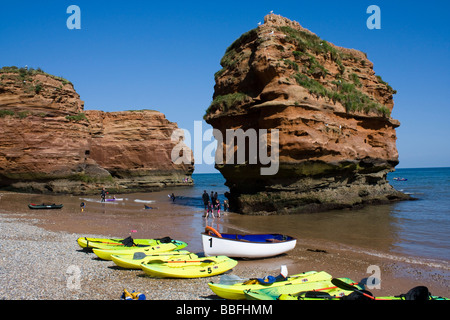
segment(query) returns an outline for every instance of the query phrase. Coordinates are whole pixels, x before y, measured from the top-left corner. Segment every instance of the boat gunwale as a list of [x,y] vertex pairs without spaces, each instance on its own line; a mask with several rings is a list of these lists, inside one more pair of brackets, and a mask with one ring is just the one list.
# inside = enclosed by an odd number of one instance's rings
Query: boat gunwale
[[[261,235],[280,235],[285,236],[291,238],[287,240],[282,240],[275,242],[270,242],[264,241],[266,242],[255,241],[251,241],[243,239],[236,239],[219,237],[216,235],[206,234],[208,233],[204,232],[200,234],[203,236],[210,237],[211,237],[222,240],[233,241],[241,243],[253,244],[258,245],[265,245],[284,244],[289,243],[293,241],[297,241],[297,238],[292,237],[288,235],[278,234],[273,233],[251,234],[256,236]],[[245,236],[245,234],[221,233],[223,234],[220,235],[240,235]]]

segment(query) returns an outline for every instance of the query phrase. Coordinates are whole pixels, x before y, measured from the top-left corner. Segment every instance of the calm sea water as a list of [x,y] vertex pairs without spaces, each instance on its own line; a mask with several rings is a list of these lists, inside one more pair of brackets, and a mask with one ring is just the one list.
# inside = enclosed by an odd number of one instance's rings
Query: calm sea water
[[[412,261],[421,264],[432,265],[450,270],[450,168],[430,168],[428,169],[399,169],[388,176],[389,181],[396,189],[412,195],[418,200],[400,202],[384,205],[367,206],[363,208],[350,210],[339,210],[309,214],[261,216],[249,216],[232,213],[223,216],[219,219],[203,218],[204,210],[201,196],[204,190],[217,192],[222,203],[225,198],[224,193],[229,189],[224,185],[225,179],[219,174],[193,174],[195,185],[156,192],[117,195],[123,201],[104,203],[100,203],[100,195],[84,197],[72,195],[57,196],[0,192],[0,212],[16,213],[23,217],[43,219],[45,227],[85,234],[126,234],[133,230],[138,230],[137,237],[168,236],[166,233],[159,235],[160,230],[167,230],[167,225],[171,226],[169,235],[173,238],[185,240],[194,252],[202,250],[199,234],[210,224],[221,232],[266,233],[282,233],[296,237],[299,241],[319,249],[331,250],[333,247],[388,258],[397,261]],[[28,210],[27,203],[64,203],[64,210]],[[87,203],[86,211],[80,213],[80,201]],[[173,191],[177,197],[174,203],[167,196]],[[144,204],[154,206],[153,210],[144,210]],[[404,181],[395,181],[394,176],[408,179]]]
[[[387,205],[368,206],[357,210],[343,210],[312,214],[291,215],[287,216],[249,217],[240,215],[229,217],[229,221],[239,230],[245,230],[256,227],[259,231],[280,232],[311,240],[328,240],[342,245],[355,246],[363,249],[375,255],[394,255],[399,254],[406,257],[415,257],[435,260],[438,265],[448,265],[450,258],[450,168],[420,168],[418,169],[398,169],[387,176],[391,184],[397,189],[412,196],[418,200],[399,202]],[[186,205],[202,209],[200,197],[203,190],[219,192],[221,200],[226,198],[222,195],[229,189],[224,185],[225,179],[219,174],[194,174],[195,186],[189,190],[184,190],[189,196],[184,199]],[[408,179],[404,181],[393,180],[397,177]]]
[[[396,219],[396,225],[399,239],[397,244],[398,250],[412,254],[418,254],[422,256],[437,257],[450,261],[450,168],[422,168],[418,169],[399,169],[395,172],[388,175],[392,185],[397,189],[418,199],[417,201],[412,201],[400,202],[392,205],[391,213]],[[392,179],[395,177],[403,177],[408,181],[396,181]]]

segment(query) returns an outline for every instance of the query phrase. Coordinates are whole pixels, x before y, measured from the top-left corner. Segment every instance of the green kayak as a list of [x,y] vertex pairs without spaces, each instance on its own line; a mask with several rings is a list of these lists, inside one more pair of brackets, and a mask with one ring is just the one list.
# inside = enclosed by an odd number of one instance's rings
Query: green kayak
[[[245,291],[245,295],[247,300],[277,300],[282,295],[289,295],[294,296],[299,295],[303,292],[313,291],[318,292],[324,292],[328,294],[333,297],[340,297],[351,294],[354,290],[348,290],[340,288],[335,285],[330,281],[333,279],[322,280],[302,283],[297,284],[285,285],[263,289],[255,290],[249,290]],[[348,278],[338,278],[344,282],[353,285],[357,285],[354,281]],[[361,286],[355,286],[359,289],[363,289]]]

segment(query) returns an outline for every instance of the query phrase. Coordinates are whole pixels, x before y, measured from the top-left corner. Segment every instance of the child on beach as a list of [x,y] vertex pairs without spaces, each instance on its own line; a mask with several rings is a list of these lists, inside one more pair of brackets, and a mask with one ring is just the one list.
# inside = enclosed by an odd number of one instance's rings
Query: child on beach
[[208,200],[206,215],[203,217],[208,218],[209,214],[210,212],[213,218],[214,218],[213,210],[213,206],[211,202],[209,201]]
[[227,200],[224,200],[224,205],[223,203],[224,211],[225,212],[229,211],[229,205]]
[[217,198],[216,203],[214,207],[217,212],[217,217],[221,218],[220,217],[220,209],[221,207],[219,198],[218,200]]

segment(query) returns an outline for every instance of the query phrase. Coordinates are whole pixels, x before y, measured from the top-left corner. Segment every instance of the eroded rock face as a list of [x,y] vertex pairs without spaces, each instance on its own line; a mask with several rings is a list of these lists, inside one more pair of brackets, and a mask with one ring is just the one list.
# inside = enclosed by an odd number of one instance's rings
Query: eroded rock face
[[162,113],[149,110],[116,112],[108,113],[100,111],[84,111],[83,103],[69,81],[46,74],[40,71],[11,68],[2,68],[0,75],[0,187],[20,191],[82,194],[97,193],[100,188],[105,187],[112,192],[150,191],[169,186],[186,185],[183,179],[190,176],[193,171],[193,164],[174,164],[171,160],[171,150],[178,142],[171,140],[172,132],[177,129],[177,125],[167,120]]
[[176,124],[168,121],[161,112],[149,110],[140,110],[136,111],[112,112],[86,111],[86,115],[91,125],[89,145],[89,157],[108,172],[123,186],[129,189],[143,189],[151,187],[158,187],[180,185],[186,185],[183,179],[192,174],[194,167],[193,162],[189,164],[174,164],[171,158],[172,150],[177,142],[171,140],[172,132],[178,128]]
[[399,126],[399,122],[391,117],[394,90],[373,71],[373,65],[361,51],[338,47],[320,38],[297,23],[277,15],[272,14],[265,17],[264,24],[244,34],[228,48],[221,62],[223,68],[215,74],[216,83],[213,99],[204,119],[226,137],[226,129],[279,130],[279,160],[278,171],[272,175],[261,175],[262,163],[251,164],[248,158],[246,163],[226,162],[215,165],[226,179],[226,185],[230,187],[230,204],[239,212],[257,214],[306,212],[354,206],[360,204],[406,199],[405,195],[392,188],[386,180],[387,173],[393,171],[398,162],[395,128]]

